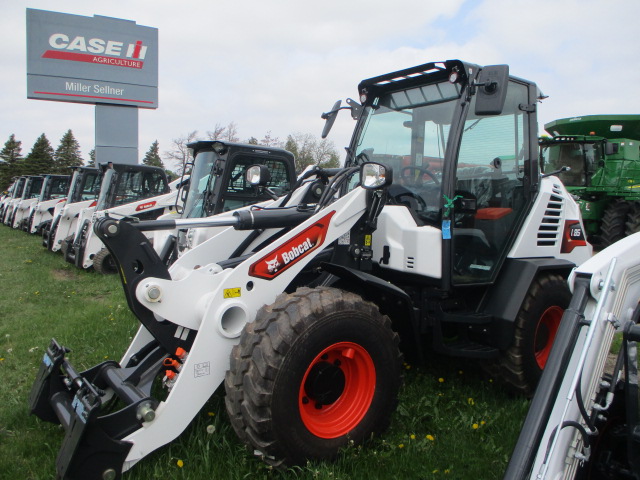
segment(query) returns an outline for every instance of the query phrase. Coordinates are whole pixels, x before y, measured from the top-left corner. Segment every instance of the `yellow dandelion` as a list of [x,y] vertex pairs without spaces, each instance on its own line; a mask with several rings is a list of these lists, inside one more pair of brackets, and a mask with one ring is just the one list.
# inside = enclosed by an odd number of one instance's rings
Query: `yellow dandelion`
[[415,440],[416,437],[415,434],[411,434],[410,437],[411,440]]
[[474,405],[475,403],[473,399],[474,398],[469,397],[467,401],[469,405]]
[[179,468],[181,468],[185,465],[184,464],[183,460],[179,459],[176,463]]
[[475,422],[472,426],[472,427],[474,430],[479,428],[479,425],[476,423]]
[[486,423],[486,421],[482,420],[480,423],[481,425],[485,425]]
[[403,445],[402,443],[398,445],[398,448],[402,449],[403,447],[404,449],[404,443]]
[[430,441],[435,441],[435,437],[433,435],[429,434],[425,436],[425,438]]
[[438,380],[439,383],[444,383],[445,379],[444,381],[444,378],[440,377]]

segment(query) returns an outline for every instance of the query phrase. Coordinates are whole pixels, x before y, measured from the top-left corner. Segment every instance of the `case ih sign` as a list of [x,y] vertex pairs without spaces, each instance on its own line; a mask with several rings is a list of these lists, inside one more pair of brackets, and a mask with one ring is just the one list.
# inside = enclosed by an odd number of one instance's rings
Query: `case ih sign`
[[135,106],[143,108],[158,108],[158,29],[139,25],[132,21],[99,16],[89,17],[31,9],[27,9],[27,98],[98,104],[102,103]]

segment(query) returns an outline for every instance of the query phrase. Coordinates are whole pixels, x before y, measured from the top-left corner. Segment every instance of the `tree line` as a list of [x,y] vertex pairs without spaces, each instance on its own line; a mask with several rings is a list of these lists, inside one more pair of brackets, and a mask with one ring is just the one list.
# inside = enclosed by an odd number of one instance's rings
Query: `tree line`
[[[24,175],[53,174],[68,174],[70,166],[95,166],[95,149],[90,150],[86,162],[82,155],[79,143],[75,138],[70,128],[62,137],[55,151],[45,133],[39,136],[26,156],[22,152],[22,142],[16,139],[15,134],[11,134],[0,152],[0,191],[6,190],[12,182],[13,178]],[[238,127],[232,122],[225,126],[216,124],[213,130],[206,132],[204,139],[282,148],[294,154],[296,161],[296,172],[300,172],[310,165],[317,165],[325,167],[339,167],[339,154],[333,143],[325,139],[319,139],[312,134],[296,133],[288,135],[286,140],[282,141],[268,132],[260,140],[253,136],[243,142],[238,135]],[[170,175],[174,177],[182,174],[185,166],[192,160],[187,144],[202,139],[196,130],[172,139],[169,148],[161,154],[158,140],[153,141],[140,163],[163,168]]]

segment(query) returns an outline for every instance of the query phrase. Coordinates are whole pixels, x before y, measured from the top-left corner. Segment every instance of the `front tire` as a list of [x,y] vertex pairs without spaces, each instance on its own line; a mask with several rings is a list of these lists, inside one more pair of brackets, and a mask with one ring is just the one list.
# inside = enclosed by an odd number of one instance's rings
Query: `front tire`
[[96,253],[93,259],[93,267],[96,272],[101,274],[108,275],[114,274],[118,272],[117,266],[111,254],[108,249],[103,248],[97,253]]
[[375,305],[352,293],[332,288],[300,288],[294,294],[281,294],[273,304],[260,310],[255,321],[247,326],[231,355],[231,363],[225,379],[226,403],[232,426],[242,440],[261,452],[268,464],[300,464],[307,460],[333,459],[351,440],[357,444],[386,429],[396,405],[401,379],[401,357],[398,347],[400,337],[392,330],[389,318],[381,314]]

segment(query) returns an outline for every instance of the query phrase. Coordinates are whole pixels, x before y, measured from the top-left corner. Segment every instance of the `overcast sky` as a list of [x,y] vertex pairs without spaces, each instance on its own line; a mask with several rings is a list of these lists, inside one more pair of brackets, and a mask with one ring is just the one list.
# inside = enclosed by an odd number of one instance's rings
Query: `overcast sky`
[[[26,7],[87,16],[100,15],[127,19],[159,29],[159,109],[139,111],[139,153],[140,159],[156,138],[163,152],[171,147],[172,140],[196,129],[202,138],[217,125],[236,124],[240,138],[262,138],[268,132],[284,141],[293,132],[320,134],[324,123],[319,116],[338,99],[357,98],[357,85],[361,79],[428,62],[455,58],[479,64],[510,64],[510,74],[535,81],[548,97],[539,107],[540,127],[553,119],[592,114],[640,114],[640,97],[637,90],[640,79],[640,43],[638,36],[639,0],[356,0],[324,0],[320,2],[293,0],[252,1],[212,0],[112,0],[105,2],[32,0],[4,2],[0,22],[0,142],[4,143],[13,132],[22,143],[22,154],[27,155],[39,135],[45,133],[55,149],[65,131],[72,128],[86,160],[94,144],[94,106],[26,99]],[[329,137],[342,154],[354,123],[345,111],[338,118]]]

